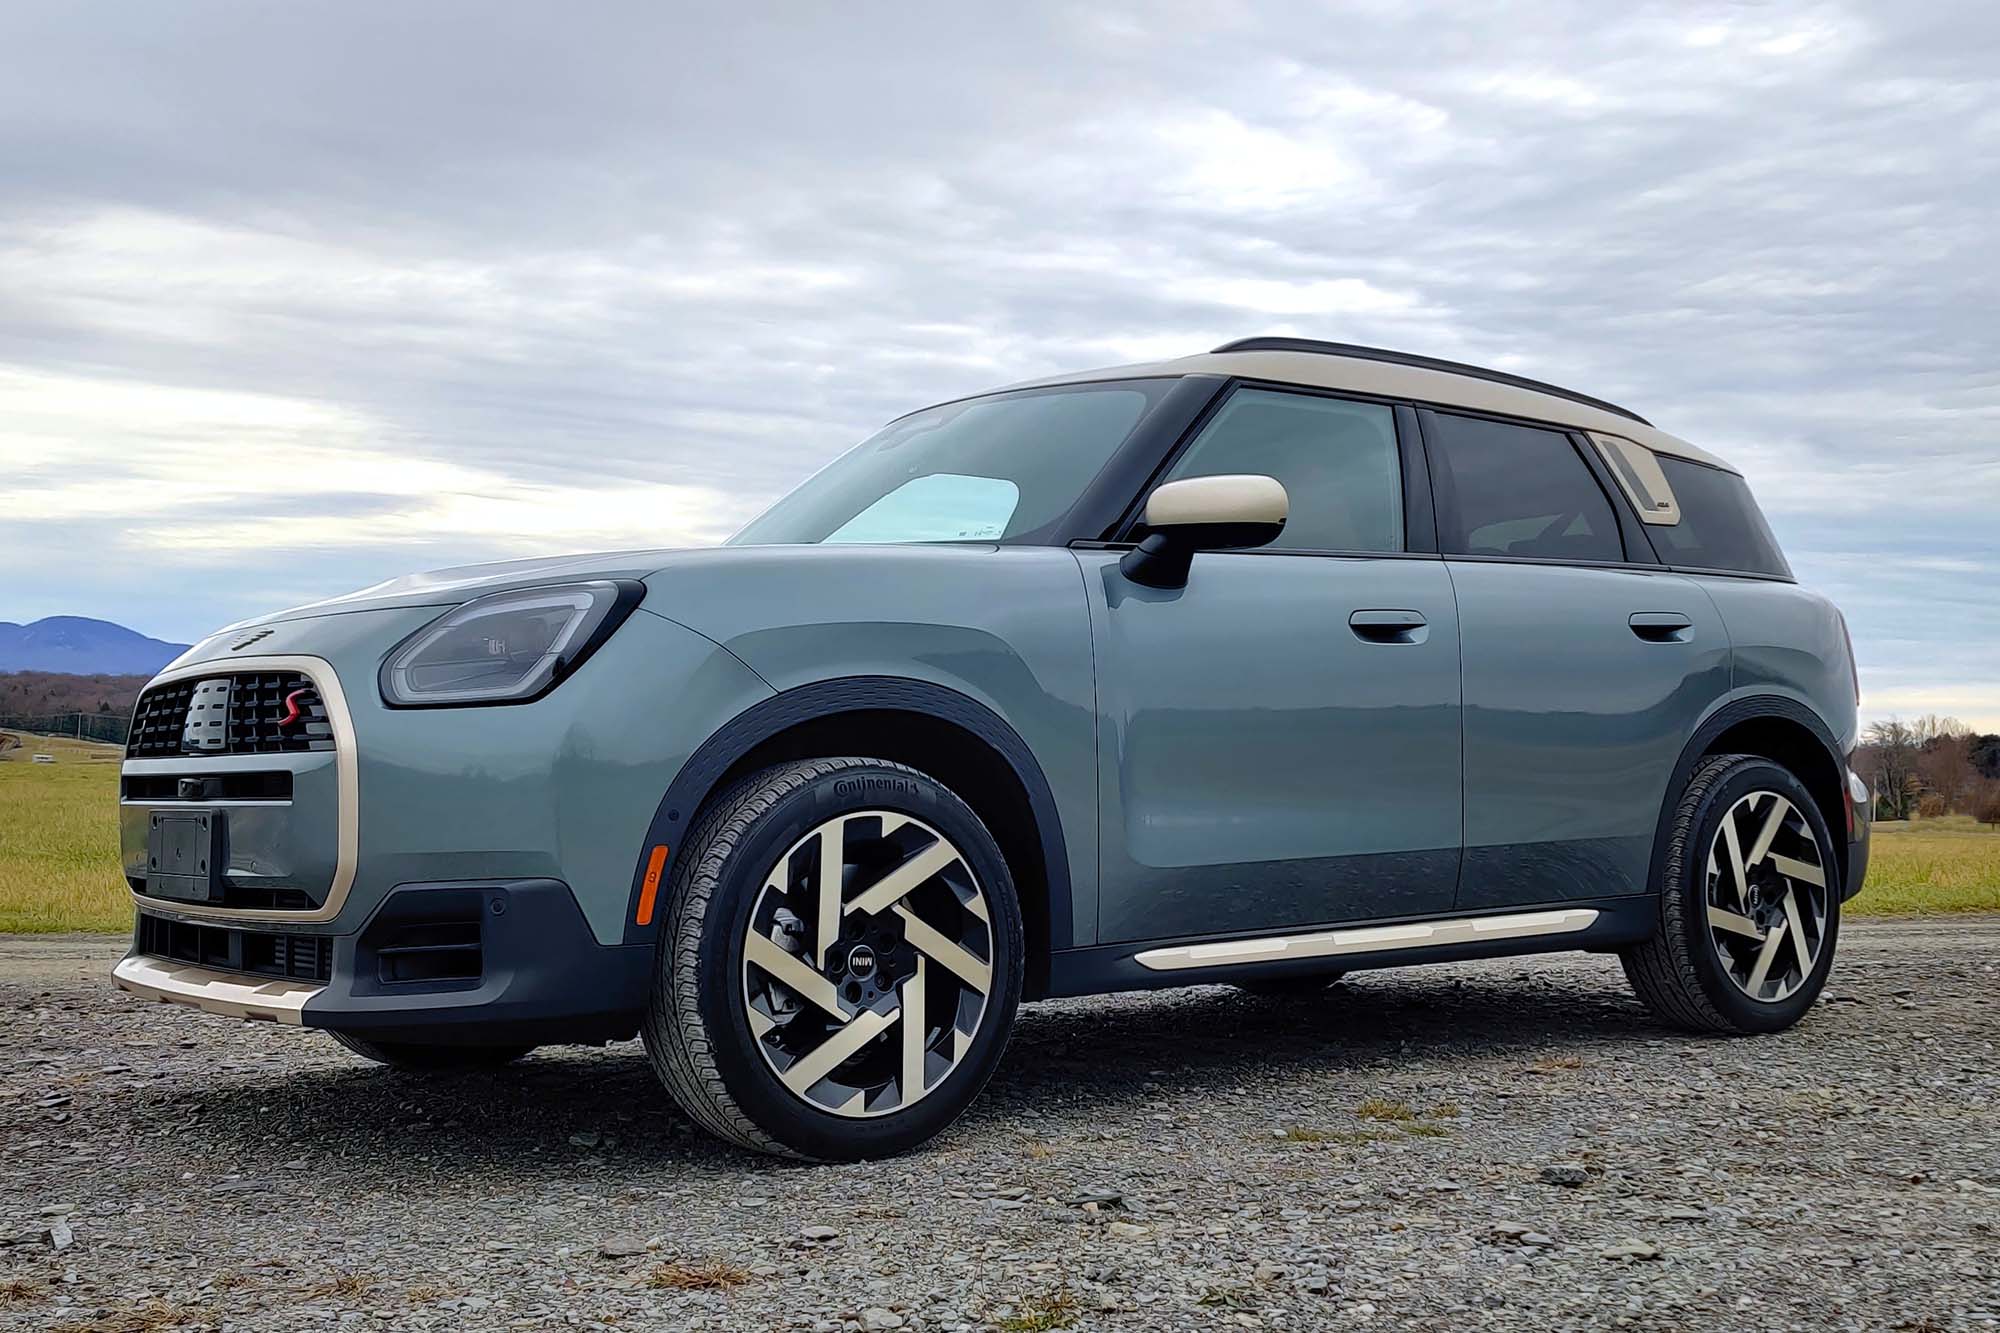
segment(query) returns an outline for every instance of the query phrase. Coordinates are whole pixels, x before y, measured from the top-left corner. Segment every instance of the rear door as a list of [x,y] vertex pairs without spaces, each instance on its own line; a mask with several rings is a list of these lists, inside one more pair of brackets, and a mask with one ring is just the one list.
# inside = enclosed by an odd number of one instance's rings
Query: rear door
[[1111,942],[1222,934],[1449,910],[1456,887],[1461,817],[1458,627],[1450,582],[1437,555],[1414,413],[1378,403],[1243,385],[1234,389],[1162,479],[1229,473],[1271,474],[1287,487],[1291,514],[1281,538],[1264,549],[1196,554],[1184,589],[1146,589],[1120,575],[1117,551],[1081,551],[1096,655],[1101,843],[1100,941]]
[[1465,910],[1641,893],[1646,889],[1654,834],[1669,774],[1700,716],[1729,686],[1730,644],[1713,602],[1692,580],[1661,568],[1595,456],[1562,430],[1468,415],[1420,412],[1436,498],[1439,536],[1459,605],[1464,691],[1465,853],[1457,904]]

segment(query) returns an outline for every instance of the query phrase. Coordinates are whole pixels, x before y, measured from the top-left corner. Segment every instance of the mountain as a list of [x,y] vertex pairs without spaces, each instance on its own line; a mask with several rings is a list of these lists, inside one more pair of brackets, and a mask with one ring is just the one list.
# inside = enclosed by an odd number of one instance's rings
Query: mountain
[[24,625],[0,621],[0,672],[41,671],[74,674],[154,674],[189,646],[163,642],[111,622],[75,616],[52,616]]

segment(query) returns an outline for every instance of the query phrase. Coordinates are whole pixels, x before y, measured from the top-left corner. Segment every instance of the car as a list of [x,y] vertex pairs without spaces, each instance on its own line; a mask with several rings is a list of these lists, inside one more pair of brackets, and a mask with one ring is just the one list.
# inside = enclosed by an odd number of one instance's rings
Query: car
[[1616,953],[1645,1008],[1678,1029],[1770,1034],[1799,1021],[1821,991],[1868,858],[1869,794],[1852,769],[1859,685],[1842,614],[1796,581],[1740,473],[1620,406],[1504,372],[1348,344],[1263,336],[1179,359],[1047,378],[911,412],[840,457],[718,547],[522,560],[416,575],[238,625],[199,642],[150,682],[136,705],[118,809],[136,933],[114,976],[129,992],[219,1013],[322,1029],[359,1056],[410,1072],[497,1067],[541,1045],[641,1039],[665,1090],[695,1122],[747,1149],[825,1162],[902,1153],[951,1125],[994,1073],[1024,1000],[1226,982],[1278,1007],[1338,1003],[1337,977],[1362,969],[1564,950]]

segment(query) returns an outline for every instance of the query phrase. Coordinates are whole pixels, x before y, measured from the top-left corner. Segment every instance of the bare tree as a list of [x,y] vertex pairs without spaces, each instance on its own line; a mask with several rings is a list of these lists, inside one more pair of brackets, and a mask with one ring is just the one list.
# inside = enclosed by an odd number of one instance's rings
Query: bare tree
[[1973,812],[1976,820],[2000,829],[2000,780],[1984,779],[1975,793]]
[[1864,766],[1863,775],[1876,795],[1878,818],[1890,820],[1907,820],[1916,800],[1916,763],[1919,753],[1917,739],[1911,726],[1894,717],[1871,723],[1865,734],[1863,752],[1856,758]]
[[1915,761],[1915,773],[1927,798],[1933,798],[1943,812],[1958,810],[1970,797],[1978,776],[1972,761],[1975,738],[1971,728],[1955,718],[1928,715],[1917,720],[1911,727],[1919,752]]

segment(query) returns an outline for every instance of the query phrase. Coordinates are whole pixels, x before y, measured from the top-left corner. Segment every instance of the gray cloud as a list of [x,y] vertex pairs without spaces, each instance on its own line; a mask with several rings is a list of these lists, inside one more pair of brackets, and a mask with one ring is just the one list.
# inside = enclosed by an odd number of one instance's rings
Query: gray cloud
[[[711,13],[650,7],[180,5],[122,10],[115,25],[74,7],[22,7],[7,23],[15,67],[0,85],[0,486],[41,499],[49,522],[0,525],[11,617],[94,611],[170,636],[421,565],[556,549],[713,539],[880,420],[924,401],[1053,370],[1202,348],[1243,333],[1294,331],[1492,362],[1620,400],[1745,467],[1801,571],[1848,606],[1874,699],[2000,717],[2000,614],[1982,590],[2000,556],[2000,362],[1989,200],[2000,197],[2000,16],[1980,3],[1594,6],[1552,1],[1477,14],[1461,6],[1018,5],[991,10],[736,6]],[[231,529],[148,513],[149,460],[225,468],[297,448],[360,462],[299,497],[252,489],[225,504],[276,550],[251,561],[225,545]],[[99,504],[69,481],[131,479]]]

